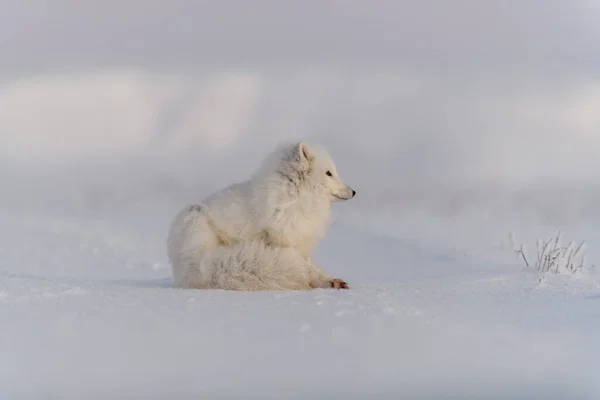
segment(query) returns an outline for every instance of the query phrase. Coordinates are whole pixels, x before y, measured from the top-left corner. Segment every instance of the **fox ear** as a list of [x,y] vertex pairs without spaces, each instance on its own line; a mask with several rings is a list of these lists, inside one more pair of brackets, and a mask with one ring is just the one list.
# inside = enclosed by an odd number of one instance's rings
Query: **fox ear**
[[312,161],[313,157],[310,151],[307,147],[304,142],[299,142],[296,146],[296,154],[299,160],[304,162],[304,161],[308,162]]

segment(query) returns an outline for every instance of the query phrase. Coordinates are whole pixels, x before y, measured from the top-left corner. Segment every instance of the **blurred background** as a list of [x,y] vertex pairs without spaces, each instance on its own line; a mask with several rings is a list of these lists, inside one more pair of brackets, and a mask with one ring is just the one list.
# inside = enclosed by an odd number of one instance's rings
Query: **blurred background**
[[54,207],[72,211],[97,212],[163,205],[173,210],[231,182],[246,179],[262,158],[282,140],[305,140],[326,146],[336,161],[341,176],[359,192],[355,200],[337,208],[343,213],[407,216],[507,218],[555,223],[590,221],[599,216],[600,150],[600,3],[596,0],[559,1],[553,0],[367,0],[254,0],[250,1],[154,0],[90,1],[66,0],[0,0],[0,176],[4,189],[0,202],[7,207]]

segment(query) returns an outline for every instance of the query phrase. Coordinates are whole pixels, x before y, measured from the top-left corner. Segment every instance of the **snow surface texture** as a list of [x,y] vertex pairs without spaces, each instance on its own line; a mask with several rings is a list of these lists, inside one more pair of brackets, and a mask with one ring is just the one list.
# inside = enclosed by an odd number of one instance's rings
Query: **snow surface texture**
[[[113,398],[134,395],[144,398],[233,397],[260,398],[563,398],[599,398],[600,280],[592,265],[600,262],[598,219],[599,79],[572,73],[536,80],[548,65],[517,78],[507,73],[446,77],[447,65],[441,63],[442,72],[384,70],[280,73],[232,71],[197,77],[115,70],[24,78],[0,87],[0,310],[0,398]],[[351,290],[276,293],[244,293],[171,289],[165,241],[171,219],[182,206],[203,198],[212,190],[248,176],[277,140],[300,138],[323,144],[330,150],[342,175],[359,192],[355,199],[333,207],[337,217],[314,256],[314,262],[330,274],[348,280]],[[548,238],[560,229],[565,240],[586,241],[589,268],[573,276],[540,273],[524,266],[509,242],[510,231],[534,253],[536,240]]]
[[485,396],[489,398],[585,398],[595,393],[594,380],[600,346],[597,341],[599,288],[593,276],[581,278],[550,276],[541,282],[538,271],[524,267],[507,251],[513,262],[493,262],[421,241],[417,234],[410,239],[378,232],[342,216],[335,221],[315,255],[315,262],[351,283],[351,291],[326,290],[252,293],[172,289],[163,240],[173,208],[158,207],[137,212],[78,215],[11,210],[0,213],[0,398],[84,398],[135,395],[157,398],[184,398],[196,395],[281,398],[330,397],[335,398],[432,397],[459,398]]

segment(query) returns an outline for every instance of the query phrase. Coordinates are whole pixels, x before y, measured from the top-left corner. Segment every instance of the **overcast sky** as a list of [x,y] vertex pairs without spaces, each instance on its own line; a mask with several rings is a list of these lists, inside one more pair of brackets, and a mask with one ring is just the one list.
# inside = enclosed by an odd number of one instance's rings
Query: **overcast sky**
[[1,69],[10,73],[37,72],[52,68],[72,68],[79,66],[137,65],[147,67],[197,68],[206,65],[225,65],[229,66],[329,62],[378,65],[384,63],[417,63],[428,67],[448,63],[465,67],[476,64],[519,65],[548,62],[552,65],[565,64],[581,67],[600,66],[600,12],[598,0],[337,0],[104,0],[0,0],[0,47],[2,55]]
[[336,155],[347,172],[365,184],[392,172],[399,186],[411,179],[478,176],[518,179],[541,175],[574,177],[600,175],[600,35],[600,0],[387,0],[234,0],[70,0],[0,0],[0,162],[12,160],[41,163],[72,158],[125,157],[146,152],[171,153],[187,170],[192,163],[178,154],[187,151],[195,163],[211,163],[210,169],[194,164],[197,171],[223,171],[224,155],[240,154],[228,168],[241,176],[281,139],[306,139],[324,144]]

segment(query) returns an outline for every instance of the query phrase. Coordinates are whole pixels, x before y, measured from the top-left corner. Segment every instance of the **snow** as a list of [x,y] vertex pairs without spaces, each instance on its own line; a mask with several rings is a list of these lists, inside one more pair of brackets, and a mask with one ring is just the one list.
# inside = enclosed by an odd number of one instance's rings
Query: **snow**
[[0,254],[0,396],[4,398],[84,398],[91,393],[103,398],[132,395],[162,398],[181,398],[203,394],[209,397],[300,398],[330,396],[336,398],[407,397],[414,398],[516,397],[583,398],[597,391],[593,384],[597,371],[598,287],[594,274],[581,277],[550,276],[540,281],[540,274],[517,263],[509,252],[503,261],[491,262],[466,251],[450,251],[426,241],[430,236],[415,234],[410,238],[375,231],[340,212],[314,257],[317,264],[353,285],[349,291],[272,292],[254,293],[171,289],[170,274],[164,250],[164,235],[174,207],[156,206],[127,211],[68,213],[54,209],[5,208],[1,213]]
[[[27,77],[0,86],[0,306],[0,398],[111,398],[132,396],[146,398],[324,398],[598,398],[600,276],[593,266],[600,262],[600,232],[594,222],[598,220],[598,117],[592,112],[599,99],[597,76],[568,74],[539,78],[538,71],[467,73],[394,69],[246,71],[242,69],[218,73],[150,72],[114,67],[95,72]],[[244,179],[278,140],[301,138],[327,146],[343,178],[359,192],[355,199],[335,206],[336,217],[313,258],[320,267],[352,285],[349,291],[244,293],[173,289],[164,245],[169,222],[181,207],[234,180]],[[533,253],[537,239],[546,239],[560,230],[565,241],[587,241],[587,268],[576,275],[542,275],[517,258],[508,242],[510,232]]]

